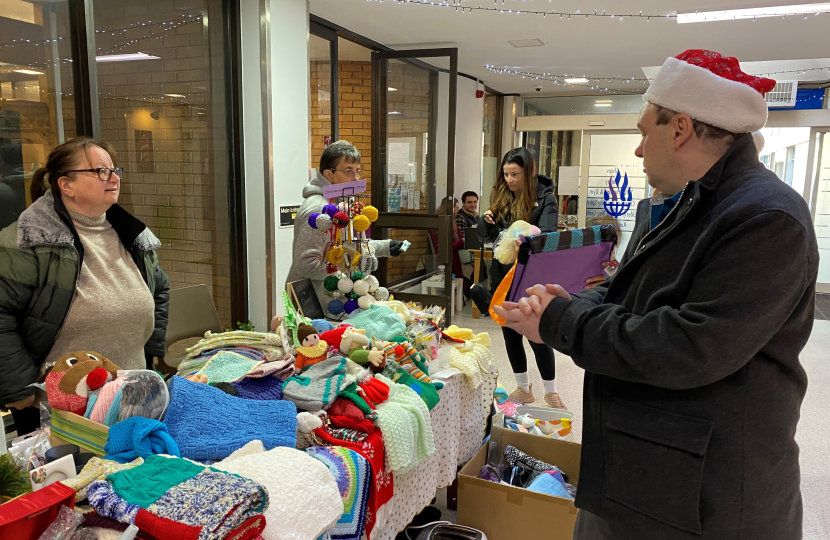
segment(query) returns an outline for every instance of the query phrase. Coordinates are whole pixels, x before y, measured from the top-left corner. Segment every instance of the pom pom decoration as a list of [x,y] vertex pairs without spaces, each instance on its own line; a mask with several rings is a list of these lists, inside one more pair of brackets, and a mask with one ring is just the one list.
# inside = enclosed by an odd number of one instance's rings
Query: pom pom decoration
[[369,293],[373,293],[377,290],[379,286],[379,282],[375,276],[370,275],[365,278],[366,283],[369,285]]
[[331,296],[336,299],[340,297],[341,295],[342,294],[338,291],[340,290],[335,290],[331,292]]
[[342,212],[347,213],[348,211],[348,203],[344,202],[340,202],[337,206],[339,212]]
[[323,207],[323,212],[331,218],[333,218],[335,214],[336,214],[338,210],[336,205],[332,204],[328,204]]
[[357,309],[358,309],[359,305],[357,301],[355,300],[350,300],[345,304],[344,308],[346,313],[350,314]]
[[366,205],[363,209],[362,215],[366,216],[371,223],[377,220],[379,215],[377,208],[371,205]]
[[346,294],[351,292],[353,288],[353,283],[348,277],[344,276],[345,277],[340,278],[337,285],[338,290],[343,293]]
[[324,288],[329,292],[333,291],[338,290],[338,277],[334,275],[329,275],[324,279],[323,284]]
[[384,287],[379,287],[375,292],[374,296],[375,296],[376,300],[381,301],[387,301],[390,295],[389,291]]
[[330,301],[327,307],[329,313],[333,315],[338,315],[344,311],[344,305],[342,301],[336,299],[331,301]]
[[359,265],[361,272],[367,274],[372,271],[372,261],[373,255],[368,254],[361,258]]
[[363,273],[359,271],[355,271],[357,272],[352,273],[351,278],[352,281],[356,281],[364,278],[365,277]]
[[360,296],[366,295],[369,291],[369,284],[365,280],[362,279],[355,281],[353,285],[353,289],[354,293]]
[[353,224],[355,231],[361,232],[365,231],[369,228],[371,224],[369,219],[364,215],[356,215],[353,220]]
[[332,222],[331,217],[326,214],[319,214],[315,220],[316,228],[322,231],[326,231],[330,230],[332,226]]
[[343,248],[339,246],[336,246],[329,249],[326,256],[327,261],[333,266],[337,266],[344,252]]
[[332,218],[332,223],[335,227],[340,228],[346,227],[349,223],[350,220],[348,215],[344,212],[337,212]]
[[357,202],[353,202],[350,206],[350,211],[353,216],[355,216],[360,215],[363,211],[364,207],[363,203],[362,203],[358,201]]
[[323,422],[321,418],[309,412],[301,412],[297,414],[297,430],[304,433],[311,433],[315,429],[322,426]]
[[358,301],[358,304],[361,309],[368,310],[373,303],[374,303],[372,297],[371,297],[367,295],[365,296],[361,296]]
[[317,219],[321,214],[316,212],[311,214],[310,214],[308,218],[308,223],[311,228],[316,229],[318,228],[316,221]]

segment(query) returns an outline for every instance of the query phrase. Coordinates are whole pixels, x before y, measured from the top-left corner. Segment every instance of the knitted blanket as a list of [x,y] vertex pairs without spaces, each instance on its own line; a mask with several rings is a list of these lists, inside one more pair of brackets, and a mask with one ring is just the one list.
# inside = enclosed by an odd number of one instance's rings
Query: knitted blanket
[[180,456],[180,450],[174,439],[168,432],[168,427],[156,420],[140,417],[131,417],[110,427],[105,448],[106,455],[104,459],[125,463],[132,461],[139,457],[144,458],[154,454],[167,454],[175,456]]
[[106,479],[109,475],[120,471],[130,469],[142,464],[144,460],[141,458],[137,458],[129,463],[121,464],[115,461],[107,460],[96,457],[93,457],[83,468],[80,474],[73,478],[63,480],[62,483],[68,487],[76,490],[75,503],[80,502],[87,498],[87,489],[93,482]]
[[270,505],[264,514],[268,524],[262,534],[264,540],[313,540],[336,524],[343,512],[343,505],[337,483],[327,467],[305,453],[291,448],[276,448],[267,452],[244,456],[214,464],[213,468],[249,478],[265,487],[271,499],[280,503]]
[[262,351],[268,361],[277,360],[283,358],[286,352],[283,347],[282,339],[279,334],[242,331],[234,331],[214,334],[208,330],[202,340],[192,347],[187,349],[185,359],[188,360],[210,350],[224,347],[245,346]]
[[239,381],[232,383],[238,393],[238,397],[245,399],[262,400],[282,400],[283,396],[282,391],[283,381],[274,376],[268,376],[260,378],[245,378]]
[[206,377],[208,383],[225,382],[233,382],[241,379],[263,363],[260,361],[254,361],[234,352],[224,351],[212,356],[209,360],[196,374]]
[[328,467],[337,484],[343,504],[344,509],[343,514],[334,526],[327,532],[333,540],[360,540],[365,529],[366,513],[366,506],[372,482],[371,469],[368,461],[355,451],[339,447],[316,447],[305,450],[308,454],[322,462]]
[[379,509],[391,499],[394,493],[393,475],[385,470],[385,451],[380,431],[376,430],[364,442],[361,448],[354,450],[369,461],[371,468],[371,487],[367,503],[366,518],[366,536],[370,537],[376,523]]
[[326,360],[307,367],[303,373],[287,379],[283,385],[282,392],[285,399],[295,403],[298,409],[309,411],[317,411],[326,409],[334,402],[340,390],[354,382],[352,378],[346,375],[347,358],[339,356],[332,356]]
[[111,474],[106,478],[115,493],[124,500],[142,507],[147,508],[159,499],[170,489],[196,476],[204,471],[205,467],[184,459],[176,458],[168,458],[155,455],[151,455],[139,466]]
[[373,337],[380,340],[389,341],[396,336],[404,334],[406,327],[400,318],[390,308],[374,304],[368,309],[349,318],[347,322],[356,328],[366,330],[366,337]]
[[390,387],[389,399],[377,407],[378,418],[377,424],[381,431],[386,452],[386,464],[389,471],[403,473],[407,472],[428,460],[435,450],[431,420],[426,404],[416,392],[408,387],[391,381],[379,373],[376,377]]
[[171,381],[171,402],[164,421],[172,437],[178,443],[182,456],[193,460],[218,460],[226,457],[249,442],[258,439],[269,449],[281,446],[293,448],[296,444],[297,411],[293,403],[282,401],[267,401],[249,400],[229,395],[216,388],[174,376]]

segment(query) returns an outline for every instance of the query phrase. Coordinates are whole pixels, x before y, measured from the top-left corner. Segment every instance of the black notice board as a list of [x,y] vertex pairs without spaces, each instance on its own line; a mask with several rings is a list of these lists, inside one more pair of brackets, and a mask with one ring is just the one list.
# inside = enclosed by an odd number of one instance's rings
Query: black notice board
[[295,217],[300,207],[301,206],[297,205],[293,206],[280,206],[280,227],[293,226]]
[[293,304],[302,316],[312,319],[324,319],[325,315],[310,278],[298,281],[287,283],[286,287]]

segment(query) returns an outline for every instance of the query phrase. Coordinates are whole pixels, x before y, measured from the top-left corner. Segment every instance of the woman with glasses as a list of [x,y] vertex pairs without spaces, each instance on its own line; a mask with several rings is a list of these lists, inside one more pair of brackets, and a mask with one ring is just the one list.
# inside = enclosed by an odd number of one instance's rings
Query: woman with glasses
[[49,154],[46,166],[34,174],[31,190],[33,204],[20,214],[18,221],[0,231],[0,404],[11,409],[19,433],[27,433],[39,427],[39,412],[35,406],[35,388],[31,386],[40,376],[44,368],[68,353],[83,350],[99,352],[124,369],[142,369],[151,365],[153,357],[163,357],[167,322],[169,280],[159,266],[155,251],[161,244],[145,225],[117,204],[123,172],[114,162],[114,153],[106,142],[77,137],[57,147]]
[[[310,214],[322,212],[324,205],[329,202],[323,195],[323,187],[360,180],[361,169],[360,165],[361,155],[357,148],[348,142],[342,140],[333,143],[324,150],[316,175],[303,189],[304,200],[295,217],[294,224],[293,254],[292,265],[287,278],[287,283],[310,278],[314,286],[324,313],[331,299],[322,284],[327,275],[325,255],[328,239],[318,230],[312,229],[308,222]],[[396,240],[369,240],[369,246],[377,257],[399,256],[403,242]]]

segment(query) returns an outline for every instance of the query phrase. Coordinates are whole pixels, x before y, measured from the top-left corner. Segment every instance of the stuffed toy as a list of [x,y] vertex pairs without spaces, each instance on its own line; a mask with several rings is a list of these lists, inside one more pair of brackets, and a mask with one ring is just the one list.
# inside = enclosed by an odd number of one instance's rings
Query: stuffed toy
[[84,416],[86,410],[90,393],[116,378],[119,367],[99,353],[90,351],[78,351],[60,358],[48,374],[45,381],[48,401],[51,407]]
[[444,385],[439,381],[432,381],[427,374],[428,369],[424,362],[424,358],[409,342],[404,339],[398,339],[392,342],[376,341],[376,346],[380,348],[400,364],[403,369],[412,376],[421,382],[433,384],[436,389],[442,389]]
[[349,358],[358,364],[364,367],[368,367],[374,373],[381,373],[386,366],[387,360],[387,353],[381,349],[375,348],[368,350],[360,348],[351,351]]
[[338,349],[346,356],[350,356],[350,353],[355,349],[369,346],[370,342],[365,334],[365,330],[355,328],[343,322],[338,328],[324,332],[320,337],[330,345]]
[[521,220],[517,220],[505,231],[501,235],[495,244],[493,250],[493,255],[500,263],[511,266],[516,259],[521,242],[524,237],[541,234],[541,230],[537,227]]
[[307,367],[327,359],[328,343],[320,338],[320,336],[312,325],[306,324],[300,324],[298,328],[298,340],[300,344],[296,349],[295,372],[300,373]]

